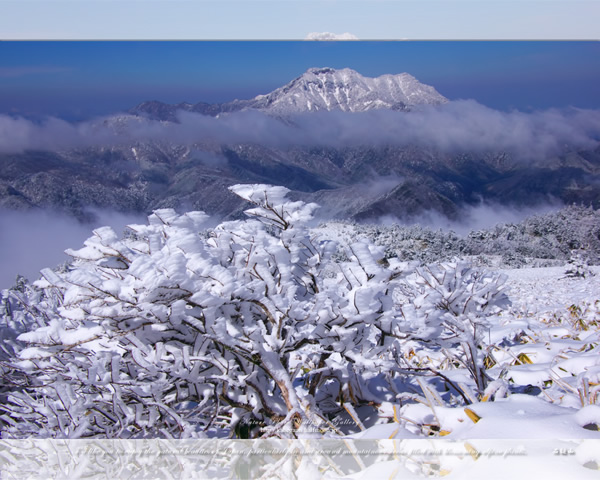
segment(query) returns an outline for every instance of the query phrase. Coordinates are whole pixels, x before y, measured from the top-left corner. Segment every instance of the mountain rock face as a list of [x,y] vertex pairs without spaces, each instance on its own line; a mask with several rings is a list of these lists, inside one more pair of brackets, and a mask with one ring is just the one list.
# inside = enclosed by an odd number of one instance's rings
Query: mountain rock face
[[350,68],[338,70],[331,68],[311,68],[298,78],[266,95],[261,95],[249,100],[237,100],[228,103],[218,104],[197,103],[193,105],[185,103],[170,105],[155,101],[145,102],[131,109],[129,113],[163,121],[176,121],[178,111],[191,112],[214,116],[223,113],[244,110],[256,110],[280,116],[309,112],[328,111],[360,112],[375,109],[409,110],[419,105],[435,105],[447,103],[447,99],[430,86],[421,83],[408,73],[393,75],[384,75],[375,78],[365,77]]
[[433,88],[422,84],[408,74],[367,78],[350,69],[319,68],[310,70],[281,88],[249,100],[236,100],[225,104],[189,103],[170,105],[154,101],[142,103],[129,112],[104,119],[102,127],[118,133],[126,140],[120,144],[0,155],[0,209],[18,210],[48,208],[64,211],[82,220],[89,218],[90,207],[127,212],[149,213],[155,209],[202,210],[221,218],[243,217],[244,202],[228,191],[227,187],[239,183],[261,183],[281,185],[293,190],[290,197],[320,203],[322,217],[377,221],[379,217],[413,218],[428,211],[455,219],[459,217],[463,206],[478,204],[482,201],[520,206],[556,201],[587,204],[600,209],[600,148],[582,151],[573,150],[536,161],[516,159],[506,152],[441,151],[433,147],[409,145],[401,146],[364,144],[341,147],[310,145],[267,146],[257,142],[250,144],[211,140],[181,145],[173,140],[130,140],[126,133],[132,129],[178,127],[178,112],[182,111],[212,116],[245,110],[261,111],[284,123],[295,114],[309,115],[323,111],[360,112],[375,109],[399,110],[398,115],[414,115],[412,111],[426,105],[437,105],[449,102]]

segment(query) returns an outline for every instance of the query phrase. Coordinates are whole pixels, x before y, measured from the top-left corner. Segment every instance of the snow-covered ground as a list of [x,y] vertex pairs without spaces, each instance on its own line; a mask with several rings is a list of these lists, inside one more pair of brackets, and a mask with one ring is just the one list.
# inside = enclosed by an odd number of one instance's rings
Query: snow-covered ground
[[[600,432],[593,426],[600,426],[600,406],[594,405],[598,400],[600,388],[600,266],[589,267],[590,274],[583,277],[567,276],[565,266],[559,267],[504,269],[498,271],[507,276],[504,289],[511,301],[511,306],[499,315],[487,334],[488,352],[494,363],[488,372],[492,379],[499,379],[510,394],[505,398],[495,398],[493,402],[474,402],[469,408],[482,420],[472,421],[462,408],[439,404],[425,405],[418,403],[390,406],[397,409],[397,415],[406,419],[396,423],[374,426],[351,437],[356,438],[412,438],[423,433],[423,425],[435,424],[449,438],[528,438],[600,438]],[[355,229],[351,224],[329,223],[314,229],[323,236],[343,243],[356,236]],[[443,372],[450,380],[463,381],[468,376],[463,368]],[[429,352],[427,359],[436,357]],[[388,411],[386,417],[394,417]]]
[[565,309],[571,305],[594,301],[600,299],[600,267],[591,265],[590,270],[596,275],[585,278],[571,278],[565,275],[565,267],[526,268],[502,270],[508,276],[507,288],[507,292],[516,308],[529,309],[531,314],[541,314],[558,309]]
[[[419,478],[430,475],[464,479],[465,472],[486,478],[529,477],[534,473],[549,478],[592,478],[600,463],[600,267],[568,267],[586,276],[568,275],[566,267],[526,268],[485,272],[466,263],[448,262],[422,266],[383,256],[383,248],[364,241],[339,250],[327,240],[356,241],[352,231],[323,229],[323,241],[313,239],[308,230],[287,226],[309,219],[313,206],[286,202],[284,189],[260,186],[231,187],[256,207],[247,211],[262,221],[223,223],[208,236],[197,235],[205,215],[161,210],[149,218],[149,225],[132,227],[137,234],[120,239],[108,228],[98,229],[82,249],[69,251],[76,260],[68,270],[43,270],[43,280],[3,293],[5,334],[3,372],[23,386],[5,396],[0,453],[0,467],[15,478],[34,478],[43,469],[27,467],[26,438],[37,432],[45,441],[31,444],[43,455],[54,458],[55,477],[65,476],[75,459],[88,458],[87,469],[116,479],[134,464],[155,465],[132,440],[148,440],[156,457],[165,461],[156,438],[187,438],[195,444],[172,444],[177,458],[169,466],[194,476],[208,465],[205,459],[218,457],[224,468],[211,471],[223,478]],[[46,439],[57,437],[72,440],[80,437],[101,443],[81,452],[86,443],[56,446]],[[187,445],[195,451],[212,444],[211,455],[176,452]],[[237,443],[226,438],[263,438],[256,443]],[[105,462],[108,453],[123,462]],[[30,331],[17,330],[19,321]]]
[[[503,270],[507,278],[505,289],[512,303],[511,307],[500,315],[488,333],[491,357],[495,363],[488,372],[493,379],[500,378],[512,393],[505,398],[497,398],[493,401],[475,402],[468,407],[476,416],[468,415],[464,408],[444,406],[440,404],[424,405],[420,403],[388,407],[398,409],[397,417],[407,419],[396,424],[377,425],[352,437],[357,438],[414,438],[415,434],[422,434],[422,425],[436,424],[448,439],[459,438],[529,438],[600,438],[600,406],[596,405],[599,396],[600,354],[600,267],[589,267],[595,275],[584,278],[568,278],[563,267]],[[460,369],[443,372],[448,378],[458,381],[466,374]]]
[[[395,419],[394,423],[378,424],[350,436],[354,439],[377,441],[379,450],[391,445],[397,454],[385,461],[377,462],[346,478],[358,479],[377,478],[422,478],[430,476],[444,476],[448,478],[484,478],[488,479],[531,478],[533,474],[547,478],[597,478],[600,467],[600,407],[598,403],[600,363],[600,267],[590,267],[595,276],[584,278],[568,278],[563,267],[503,270],[507,280],[505,288],[512,302],[511,309],[503,313],[489,333],[490,343],[499,345],[493,355],[505,370],[503,377],[507,387],[513,392],[506,397],[453,407],[430,401],[405,405],[387,405],[387,416]],[[498,378],[501,367],[495,364],[489,371],[491,377]],[[522,337],[518,343],[507,342],[502,346],[501,339]],[[443,373],[453,379],[461,378],[458,371]],[[422,438],[426,431],[432,436],[428,441]],[[435,425],[435,432],[427,429]]]

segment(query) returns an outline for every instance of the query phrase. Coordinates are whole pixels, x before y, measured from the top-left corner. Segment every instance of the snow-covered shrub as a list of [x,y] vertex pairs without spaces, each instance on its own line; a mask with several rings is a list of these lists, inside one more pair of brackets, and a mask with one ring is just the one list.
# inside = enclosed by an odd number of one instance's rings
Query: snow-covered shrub
[[407,339],[416,339],[441,348],[459,366],[467,369],[476,386],[479,395],[483,395],[488,384],[488,378],[485,371],[484,359],[486,355],[487,336],[493,317],[510,304],[508,298],[501,288],[507,277],[473,268],[465,263],[441,263],[418,268],[406,278],[403,294],[408,301],[401,306],[403,321],[397,324]]
[[568,315],[558,316],[559,321],[567,320],[564,322],[571,327],[575,332],[579,331],[596,330],[600,330],[600,301],[596,300],[595,302],[583,302],[580,304],[573,304],[568,307]]
[[569,259],[565,267],[565,274],[567,277],[576,278],[580,277],[584,278],[595,275],[589,267],[588,263],[586,259],[583,251],[572,251]]
[[97,229],[80,250],[67,251],[74,259],[70,268],[61,273],[46,269],[36,285],[59,300],[54,305],[34,315],[37,323],[18,338],[27,345],[12,364],[28,379],[10,393],[3,407],[4,436],[140,438],[147,437],[190,437],[219,435],[223,423],[240,436],[276,435],[292,437],[301,425],[320,431],[335,430],[326,413],[340,410],[345,403],[356,405],[382,399],[367,388],[368,379],[392,368],[382,331],[392,328],[398,314],[392,307],[392,284],[399,277],[398,262],[384,263],[382,249],[363,242],[348,246],[348,261],[335,263],[330,258],[335,249],[331,242],[312,239],[305,225],[317,205],[285,200],[287,189],[262,185],[237,185],[230,190],[253,204],[248,220],[221,223],[208,237],[200,234],[207,218],[201,211],[178,215],[173,210],[159,210],[149,217],[149,225],[130,225],[131,233],[120,239],[109,227]]
[[57,308],[59,299],[50,292],[36,288],[29,284],[25,278],[18,276],[15,285],[10,289],[0,291],[0,376],[2,380],[0,388],[0,405],[6,403],[8,393],[19,389],[24,385],[28,385],[28,379],[25,372],[10,363],[25,348],[26,344],[18,339],[19,335],[37,327],[44,323],[46,311],[52,311]]
[[[344,410],[360,424],[356,407],[395,402],[402,377],[416,373],[400,363],[408,342],[419,342],[426,349],[449,352],[452,367],[467,368],[479,393],[484,396],[487,382],[484,362],[487,328],[492,317],[508,303],[501,289],[503,278],[459,263],[432,264],[417,269],[418,262],[404,263],[364,237],[337,246],[332,240],[316,238],[307,226],[317,205],[287,200],[288,189],[264,185],[235,185],[230,190],[250,203],[249,219],[225,222],[207,231],[208,217],[200,211],[179,215],[167,208],[150,215],[148,225],[132,225],[121,239],[108,227],[97,229],[80,250],[67,250],[74,260],[62,270],[42,270],[42,278],[32,286],[24,284],[2,297],[5,344],[0,365],[5,378],[0,417],[3,437],[35,437],[172,438],[231,436],[239,437],[320,435],[340,432],[331,417]],[[451,250],[453,237],[426,236],[429,242]]]

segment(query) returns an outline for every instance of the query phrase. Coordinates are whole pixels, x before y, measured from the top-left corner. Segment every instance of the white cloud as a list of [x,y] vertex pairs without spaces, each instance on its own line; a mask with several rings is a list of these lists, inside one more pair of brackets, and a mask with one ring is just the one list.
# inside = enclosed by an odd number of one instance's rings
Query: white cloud
[[96,218],[91,224],[83,224],[65,214],[42,210],[18,211],[0,210],[0,289],[7,288],[13,285],[17,274],[22,275],[32,281],[39,278],[39,271],[44,268],[56,266],[70,259],[63,251],[68,248],[80,249],[84,241],[92,235],[92,229],[109,224],[119,235],[128,224],[146,224],[146,217],[142,215],[117,213],[119,212],[90,209],[89,212]]
[[467,236],[471,231],[489,230],[500,224],[517,224],[535,215],[541,215],[559,210],[565,206],[559,199],[549,198],[546,202],[518,207],[505,205],[495,202],[482,201],[477,205],[464,205],[459,208],[456,220],[452,220],[436,210],[427,210],[411,217],[402,219],[393,215],[385,215],[371,221],[383,225],[392,225],[397,224],[406,226],[417,225],[434,230],[452,231],[461,236]]
[[[511,154],[516,159],[542,159],[574,149],[595,149],[600,143],[600,110],[566,109],[552,109],[528,113],[516,111],[502,112],[484,106],[472,100],[451,101],[448,105],[421,108],[409,113],[384,110],[373,110],[360,113],[334,112],[319,112],[294,116],[287,124],[261,112],[251,110],[222,115],[217,118],[180,111],[179,123],[167,123],[132,117],[122,117],[123,126],[116,128],[109,122],[96,121],[73,124],[51,118],[42,123],[0,115],[0,153],[17,153],[33,149],[56,150],[97,145],[129,145],[135,141],[163,140],[183,145],[188,145],[209,140],[223,144],[240,144],[251,143],[280,148],[292,146],[317,146],[344,147],[378,145],[396,146],[417,145],[449,153],[502,151]],[[221,158],[203,158],[205,162],[214,166],[221,163]]]
[[352,34],[347,32],[339,34],[328,32],[311,32],[306,36],[305,40],[358,40],[358,37]]

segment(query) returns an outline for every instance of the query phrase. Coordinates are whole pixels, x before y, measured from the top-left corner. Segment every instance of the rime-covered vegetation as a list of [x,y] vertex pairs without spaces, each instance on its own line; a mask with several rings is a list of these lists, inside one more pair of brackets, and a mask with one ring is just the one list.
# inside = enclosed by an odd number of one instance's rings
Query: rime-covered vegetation
[[[145,225],[131,225],[121,238],[108,227],[97,229],[81,248],[66,251],[74,260],[60,269],[43,269],[41,279],[31,284],[21,281],[12,289],[2,292],[0,366],[3,378],[0,421],[3,438],[180,438],[337,437],[393,425],[384,435],[459,435],[479,421],[478,404],[521,402],[524,394],[545,397],[562,409],[584,408],[598,401],[599,299],[589,298],[564,310],[538,317],[507,291],[506,276],[451,257],[483,254],[454,245],[503,245],[501,253],[514,252],[538,236],[541,246],[547,237],[548,258],[565,259],[574,250],[595,255],[599,248],[597,212],[571,207],[559,213],[471,235],[466,239],[416,228],[357,227],[339,244],[327,236],[328,226],[313,230],[307,226],[317,205],[287,200],[287,188],[262,185],[236,185],[230,190],[251,204],[247,220],[229,221],[207,230],[208,217],[202,212],[177,213],[170,209],[157,210]],[[564,282],[588,281],[594,273],[580,254],[564,272]],[[600,424],[593,415],[585,414],[585,424],[573,428]],[[519,252],[543,258],[541,248]],[[554,344],[548,331],[568,340]],[[431,254],[408,256],[404,251],[427,251]],[[537,361],[536,370],[522,369]],[[576,356],[585,351],[583,364]]]
[[517,224],[512,223],[500,224],[491,229],[471,231],[467,236],[461,236],[450,230],[436,230],[418,225],[406,226],[396,224],[389,226],[339,222],[323,223],[322,228],[333,228],[344,239],[363,238],[384,247],[386,258],[397,257],[406,260],[417,260],[422,263],[452,260],[459,257],[470,257],[476,264],[505,268],[518,268],[524,266],[549,266],[562,265],[574,255],[581,257],[585,262],[595,265],[600,264],[600,210],[576,205],[570,205],[556,212],[533,216]]

